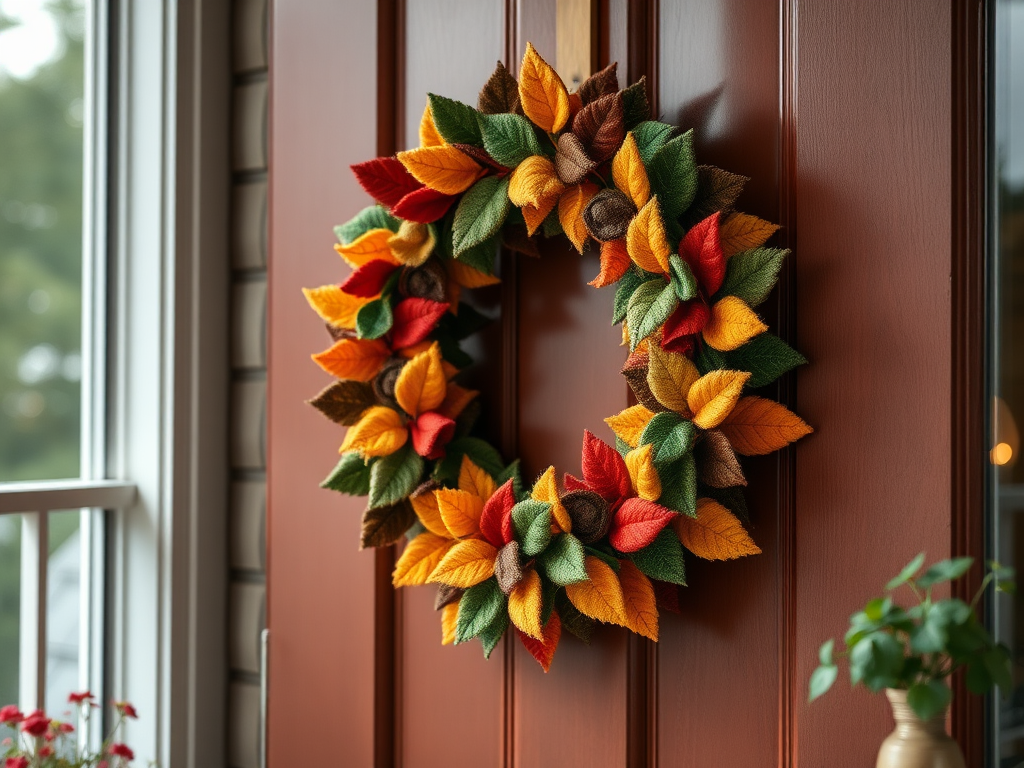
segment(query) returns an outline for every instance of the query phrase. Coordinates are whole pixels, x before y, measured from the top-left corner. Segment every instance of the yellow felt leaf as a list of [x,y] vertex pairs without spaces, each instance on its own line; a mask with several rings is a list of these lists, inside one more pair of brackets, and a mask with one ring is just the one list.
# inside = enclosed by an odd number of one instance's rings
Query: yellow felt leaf
[[435,341],[427,350],[418,354],[403,367],[396,381],[394,394],[397,402],[409,415],[416,417],[422,413],[436,409],[445,400],[447,383],[443,368],[439,344]]
[[742,455],[761,455],[773,452],[811,433],[813,429],[798,416],[779,403],[755,396],[741,398],[719,427],[736,451]]
[[468,455],[464,455],[461,463],[458,481],[458,489],[475,495],[486,502],[493,495],[496,489],[496,484],[489,474],[474,463]]
[[524,571],[522,579],[517,583],[508,597],[508,611],[509,617],[513,624],[525,634],[539,640],[543,640],[543,627],[541,622],[542,602],[542,593],[541,578],[534,568],[530,568]]
[[450,538],[450,534],[441,516],[436,495],[432,489],[410,496],[410,502],[419,520],[429,532],[441,537]]
[[554,524],[567,533],[571,532],[571,520],[559,497],[558,488],[554,467],[550,465],[535,483],[531,492],[531,497],[535,500],[549,503],[551,507],[551,513]]
[[484,504],[484,499],[464,490],[447,488],[440,488],[435,491],[439,512],[444,523],[451,535],[457,538],[465,538],[480,533],[480,519]]
[[719,238],[723,254],[727,257],[763,245],[779,228],[779,226],[750,215],[741,213],[733,213],[720,225]]
[[643,431],[655,414],[644,406],[639,404],[625,409],[614,416],[606,418],[605,421],[615,434],[631,447],[636,447]]
[[391,252],[388,242],[394,233],[390,230],[385,228],[378,228],[369,230],[349,244],[336,244],[334,248],[350,266],[356,269],[373,260],[383,260],[389,263],[397,263]]
[[[447,263],[447,271],[455,284],[466,288],[477,288],[500,283],[500,277],[489,275],[466,264],[457,260],[452,260]],[[457,301],[453,304],[457,305]]]
[[702,429],[712,429],[718,426],[727,416],[738,400],[743,387],[751,374],[746,372],[725,370],[714,370],[703,376],[692,385],[687,396],[688,404],[693,416],[694,425]]
[[654,444],[647,444],[628,452],[624,458],[636,495],[644,500],[655,501],[660,497],[662,490],[661,481],[653,462]]
[[455,640],[458,617],[459,602],[455,601],[446,605],[442,608],[441,625],[442,623],[442,645],[446,645],[453,644]]
[[512,173],[509,179],[508,199],[517,207],[533,206],[539,208],[547,206],[549,210],[565,190],[565,186],[558,177],[553,162],[544,156],[530,156],[521,162]]
[[436,240],[431,229],[428,225],[403,220],[398,231],[389,240],[389,246],[395,259],[404,266],[415,267],[421,266],[431,254],[434,248]]
[[583,212],[587,205],[599,190],[598,186],[592,182],[586,181],[579,184],[571,186],[560,196],[558,204],[558,214],[561,225],[566,235],[576,248],[578,252],[582,253],[588,234],[583,218]]
[[348,430],[341,447],[340,452],[356,450],[366,458],[390,455],[403,446],[408,438],[408,431],[400,414],[390,408],[383,406],[371,406],[362,416],[357,423]]
[[759,554],[761,551],[747,533],[738,519],[728,509],[718,502],[709,498],[700,498],[697,502],[697,515],[694,519],[686,515],[680,515],[673,519],[672,524],[683,546],[694,554],[702,558],[712,560],[726,560],[748,555]]
[[446,396],[444,401],[436,410],[443,415],[454,420],[458,417],[469,404],[479,395],[479,391],[467,389],[455,383],[448,381]]
[[733,351],[754,337],[767,330],[766,326],[752,309],[741,299],[735,296],[726,296],[712,306],[709,319],[703,329],[704,338],[710,346],[721,351]]
[[423,352],[429,349],[433,342],[429,340],[425,340],[413,345],[396,350],[396,354],[401,357],[407,359],[411,359]]
[[374,378],[390,355],[390,351],[385,343],[380,340],[356,339],[342,339],[323,352],[312,355],[312,359],[328,373],[340,379],[367,382]]
[[445,142],[438,132],[432,116],[430,105],[428,100],[423,113],[419,126],[419,139],[421,147],[427,147],[440,146],[445,144]]
[[615,155],[612,162],[612,175],[615,186],[629,197],[638,209],[643,208],[650,198],[650,185],[648,176],[637,146],[633,132],[628,132],[625,140]]
[[489,578],[494,573],[494,562],[497,555],[496,548],[483,539],[467,539],[454,544],[446,554],[428,579],[428,583],[441,583],[464,589],[475,585]]
[[419,148],[398,153],[397,157],[414,178],[433,190],[450,195],[460,194],[470,187],[479,177],[483,170],[479,164],[453,146],[444,145]]
[[303,293],[311,307],[327,322],[336,327],[347,329],[354,329],[358,311],[376,297],[359,297],[345,293],[338,285],[327,285],[316,288],[310,289],[303,289]]
[[594,556],[586,556],[585,567],[588,576],[588,580],[565,586],[566,594],[571,603],[583,614],[599,621],[625,625],[625,608],[622,587],[614,570],[602,560]]
[[627,271],[631,262],[624,237],[601,244],[600,255],[601,270],[599,275],[588,284],[598,288],[605,287],[613,284],[623,277]]
[[566,87],[556,72],[537,52],[532,44],[528,42],[519,75],[519,87],[520,101],[524,112],[531,121],[547,133],[554,133],[562,129],[570,116],[569,97]]
[[455,542],[450,539],[429,533],[419,533],[406,547],[396,563],[393,573],[393,583],[395,587],[419,585],[425,584],[427,579],[440,562],[447,552]]
[[653,395],[664,406],[684,416],[690,415],[687,399],[687,394],[692,385],[700,378],[700,374],[694,363],[685,355],[665,351],[656,344],[649,347],[649,362],[647,376],[647,381]]
[[536,231],[540,228],[544,221],[558,203],[559,196],[551,196],[544,199],[540,206],[527,205],[522,207],[521,211],[527,226],[527,232],[529,236],[533,236]]
[[650,581],[631,560],[621,559],[618,576],[623,594],[624,604],[625,626],[634,632],[657,642],[659,634],[657,605],[653,586]]
[[669,270],[669,260],[671,249],[667,241],[664,225],[660,211],[657,196],[653,196],[630,222],[626,235],[627,249],[632,260],[642,269],[657,274],[667,274]]

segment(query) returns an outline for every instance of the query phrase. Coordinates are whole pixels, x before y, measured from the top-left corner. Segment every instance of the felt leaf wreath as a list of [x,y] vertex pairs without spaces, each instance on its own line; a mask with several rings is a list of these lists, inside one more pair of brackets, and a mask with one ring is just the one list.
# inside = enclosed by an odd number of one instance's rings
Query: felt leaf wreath
[[[528,44],[518,83],[500,63],[480,94],[477,108],[431,93],[420,124],[420,147],[353,166],[358,182],[378,202],[336,229],[338,253],[354,270],[343,283],[305,290],[309,303],[326,323],[335,343],[312,358],[337,380],[309,402],[346,431],[337,465],[322,487],[368,498],[360,544],[379,548],[407,539],[392,576],[395,587],[435,583],[444,644],[479,638],[487,656],[510,627],[546,672],[564,630],[588,642],[596,623],[616,624],[657,641],[660,610],[678,610],[678,587],[686,584],[684,553],[721,561],[761,552],[746,530],[745,474],[738,457],[771,453],[811,432],[811,427],[779,403],[750,393],[807,361],[768,329],[755,310],[774,287],[787,251],[764,245],[778,227],[732,208],[747,179],[694,161],[693,136],[650,118],[643,81],[619,91],[614,63],[569,94],[555,71]],[[462,290],[496,284],[495,259],[501,247],[538,257],[537,239],[562,235],[581,253],[593,242],[600,251],[600,271],[591,285],[614,288],[613,323],[620,324],[629,353],[622,371],[638,403],[605,420],[615,436],[614,446],[585,431],[580,478],[549,468],[528,488],[515,461],[507,465],[495,447],[473,434],[479,394],[458,384],[458,373],[472,362],[458,344],[488,321],[460,298]]]

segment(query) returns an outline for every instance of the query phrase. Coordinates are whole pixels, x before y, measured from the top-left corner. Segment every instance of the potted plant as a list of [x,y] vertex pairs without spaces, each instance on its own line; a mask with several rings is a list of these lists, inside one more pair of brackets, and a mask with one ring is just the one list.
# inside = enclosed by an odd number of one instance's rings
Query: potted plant
[[[819,650],[820,664],[810,678],[810,702],[829,690],[839,675],[834,656],[846,657],[852,685],[862,684],[874,693],[885,690],[898,727],[882,743],[875,768],[963,768],[964,761],[958,745],[945,733],[945,714],[952,697],[946,678],[963,668],[968,689],[975,694],[989,693],[996,684],[1006,693],[1011,687],[1010,650],[995,641],[977,617],[976,605],[991,583],[1000,592],[1014,592],[1013,570],[991,561],[984,580],[970,604],[957,598],[933,599],[934,586],[963,577],[973,563],[973,558],[956,558],[937,562],[921,573],[925,558],[922,552],[885,586],[886,596],[874,598],[852,616],[844,640],[845,650],[834,653],[834,640],[827,640]],[[912,593],[917,603],[906,608],[894,602],[891,594],[899,590]]]

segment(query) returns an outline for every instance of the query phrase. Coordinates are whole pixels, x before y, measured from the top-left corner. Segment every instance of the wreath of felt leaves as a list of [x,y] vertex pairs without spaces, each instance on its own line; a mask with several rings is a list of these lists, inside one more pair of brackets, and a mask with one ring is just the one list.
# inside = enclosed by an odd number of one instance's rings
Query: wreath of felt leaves
[[[480,94],[477,108],[431,93],[420,126],[420,147],[353,166],[357,180],[377,202],[337,229],[337,251],[353,270],[343,283],[305,290],[309,303],[327,324],[335,343],[312,358],[337,380],[310,402],[334,422],[347,427],[338,464],[321,485],[342,493],[368,496],[361,545],[378,547],[408,539],[393,573],[394,586],[436,584],[444,644],[479,638],[488,656],[510,626],[547,672],[563,628],[587,642],[597,622],[616,624],[657,641],[660,610],[678,610],[678,588],[686,583],[683,552],[718,561],[761,552],[744,529],[746,480],[737,456],[766,455],[812,432],[802,420],[777,402],[752,393],[806,360],[770,332],[753,309],[768,297],[788,251],[764,246],[778,227],[732,208],[747,179],[694,161],[692,134],[650,119],[644,80],[619,91],[615,64],[590,77],[571,95],[553,69],[528,45],[517,82],[500,63]],[[600,247],[600,272],[590,285],[615,288],[613,317],[629,350],[623,371],[638,403],[607,419],[615,445],[584,432],[581,477],[548,468],[529,488],[489,442],[473,435],[479,394],[458,384],[459,372],[472,362],[458,344],[488,320],[459,298],[461,291],[498,283],[494,264],[500,248],[538,257],[537,239],[564,235],[581,254],[593,242]]]

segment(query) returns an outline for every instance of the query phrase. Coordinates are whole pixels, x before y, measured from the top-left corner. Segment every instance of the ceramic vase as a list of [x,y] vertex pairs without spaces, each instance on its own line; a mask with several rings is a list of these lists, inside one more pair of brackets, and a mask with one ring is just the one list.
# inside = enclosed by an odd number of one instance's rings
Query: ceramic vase
[[958,745],[945,731],[946,711],[926,721],[920,719],[906,702],[907,690],[886,689],[886,694],[892,707],[896,728],[882,743],[875,768],[966,768],[962,753]]

